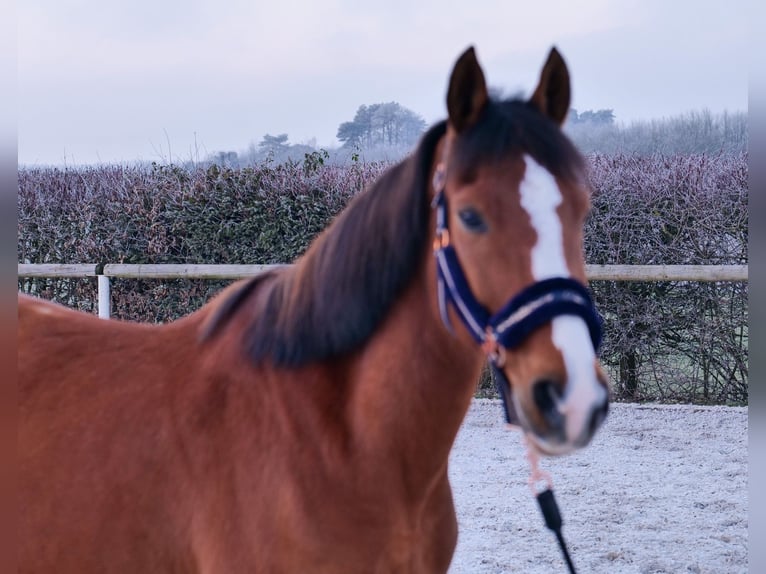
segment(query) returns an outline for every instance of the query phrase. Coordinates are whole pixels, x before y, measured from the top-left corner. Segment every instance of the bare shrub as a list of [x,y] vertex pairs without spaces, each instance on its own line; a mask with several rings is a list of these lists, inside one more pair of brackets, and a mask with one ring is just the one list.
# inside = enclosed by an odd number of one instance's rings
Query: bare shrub
[[[594,189],[593,209],[586,228],[586,261],[600,264],[746,264],[748,239],[747,190],[747,164],[745,155],[614,156],[598,155],[589,157],[591,182]],[[617,397],[634,400],[676,400],[723,403],[746,403],[748,396],[747,283],[654,282],[650,283],[602,281],[590,284],[605,318],[606,332],[602,359],[611,370]]]

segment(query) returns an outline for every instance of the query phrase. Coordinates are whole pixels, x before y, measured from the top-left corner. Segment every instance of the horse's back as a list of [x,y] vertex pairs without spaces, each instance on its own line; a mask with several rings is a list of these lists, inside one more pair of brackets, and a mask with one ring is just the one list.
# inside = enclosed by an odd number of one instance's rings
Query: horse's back
[[31,343],[37,334],[44,335],[52,328],[63,324],[68,320],[73,320],[81,322],[85,315],[72,310],[53,302],[19,293],[18,298],[18,339],[20,352],[29,350],[26,343]]
[[153,358],[151,350],[162,337],[160,328],[156,326],[100,319],[90,314],[70,309],[56,303],[20,294],[18,301],[18,366],[19,382],[22,401],[40,390],[37,384],[49,389],[55,386],[64,386],[64,381],[71,379],[71,385],[81,388],[107,378],[121,378],[120,373],[128,374],[138,366],[129,364],[139,359],[151,362]]
[[[177,470],[183,467],[179,460],[178,440],[173,428],[174,392],[180,379],[193,368],[193,346],[172,344],[189,329],[143,325],[103,319],[21,294],[18,301],[19,459],[23,480],[20,487],[22,509],[20,561],[26,571],[81,571],[109,564],[117,571],[175,563],[174,568],[186,569],[171,556],[161,556],[184,531],[178,522],[189,520],[165,504],[184,486]],[[140,523],[129,518],[134,516],[144,517]],[[102,547],[109,556],[97,554]],[[145,541],[138,547],[132,547],[139,540]],[[192,341],[194,332],[186,335]]]

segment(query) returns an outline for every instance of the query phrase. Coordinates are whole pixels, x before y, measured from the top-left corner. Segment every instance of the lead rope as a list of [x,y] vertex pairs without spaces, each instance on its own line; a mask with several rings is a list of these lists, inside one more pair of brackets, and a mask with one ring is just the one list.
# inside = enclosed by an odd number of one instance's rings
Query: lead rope
[[[526,450],[526,457],[531,467],[530,476],[528,481],[531,490],[537,501],[545,521],[547,528],[554,532],[558,541],[560,548],[569,570],[570,574],[577,574],[567,548],[562,532],[562,525],[563,521],[554,497],[552,481],[550,474],[539,467],[539,454],[537,449],[524,432]],[[537,484],[541,481],[545,482],[546,487],[541,491],[537,493]]]

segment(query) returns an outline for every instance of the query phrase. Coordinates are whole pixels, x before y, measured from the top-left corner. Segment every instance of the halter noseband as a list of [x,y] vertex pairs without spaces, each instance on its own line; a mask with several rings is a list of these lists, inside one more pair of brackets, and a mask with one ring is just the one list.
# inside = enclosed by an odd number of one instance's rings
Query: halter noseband
[[484,350],[493,369],[498,392],[503,401],[506,420],[509,424],[519,424],[519,419],[506,388],[511,389],[502,369],[505,359],[505,351],[518,347],[535,329],[561,315],[573,315],[581,317],[585,321],[595,350],[600,346],[602,334],[601,319],[596,310],[587,287],[578,281],[567,277],[554,277],[536,282],[524,289],[510,300],[496,313],[492,314],[478,302],[471,291],[458,259],[456,252],[450,241],[448,225],[447,200],[444,192],[445,168],[439,165],[434,176],[434,187],[437,191],[432,205],[436,210],[436,237],[434,243],[434,251],[437,263],[437,279],[439,308],[443,322],[451,331],[451,325],[448,314],[448,305],[452,305],[460,319],[474,339]]

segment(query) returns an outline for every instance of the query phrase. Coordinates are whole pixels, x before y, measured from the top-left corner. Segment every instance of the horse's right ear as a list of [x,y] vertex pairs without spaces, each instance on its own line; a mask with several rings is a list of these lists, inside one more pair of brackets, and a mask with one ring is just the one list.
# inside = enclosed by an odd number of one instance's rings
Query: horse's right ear
[[451,75],[447,97],[447,105],[449,122],[456,132],[460,133],[475,124],[488,101],[488,94],[484,74],[478,63],[473,47],[469,47],[457,61]]
[[569,110],[571,94],[570,81],[568,70],[564,61],[557,49],[553,47],[543,68],[538,86],[530,99],[531,103],[559,126],[563,124]]

